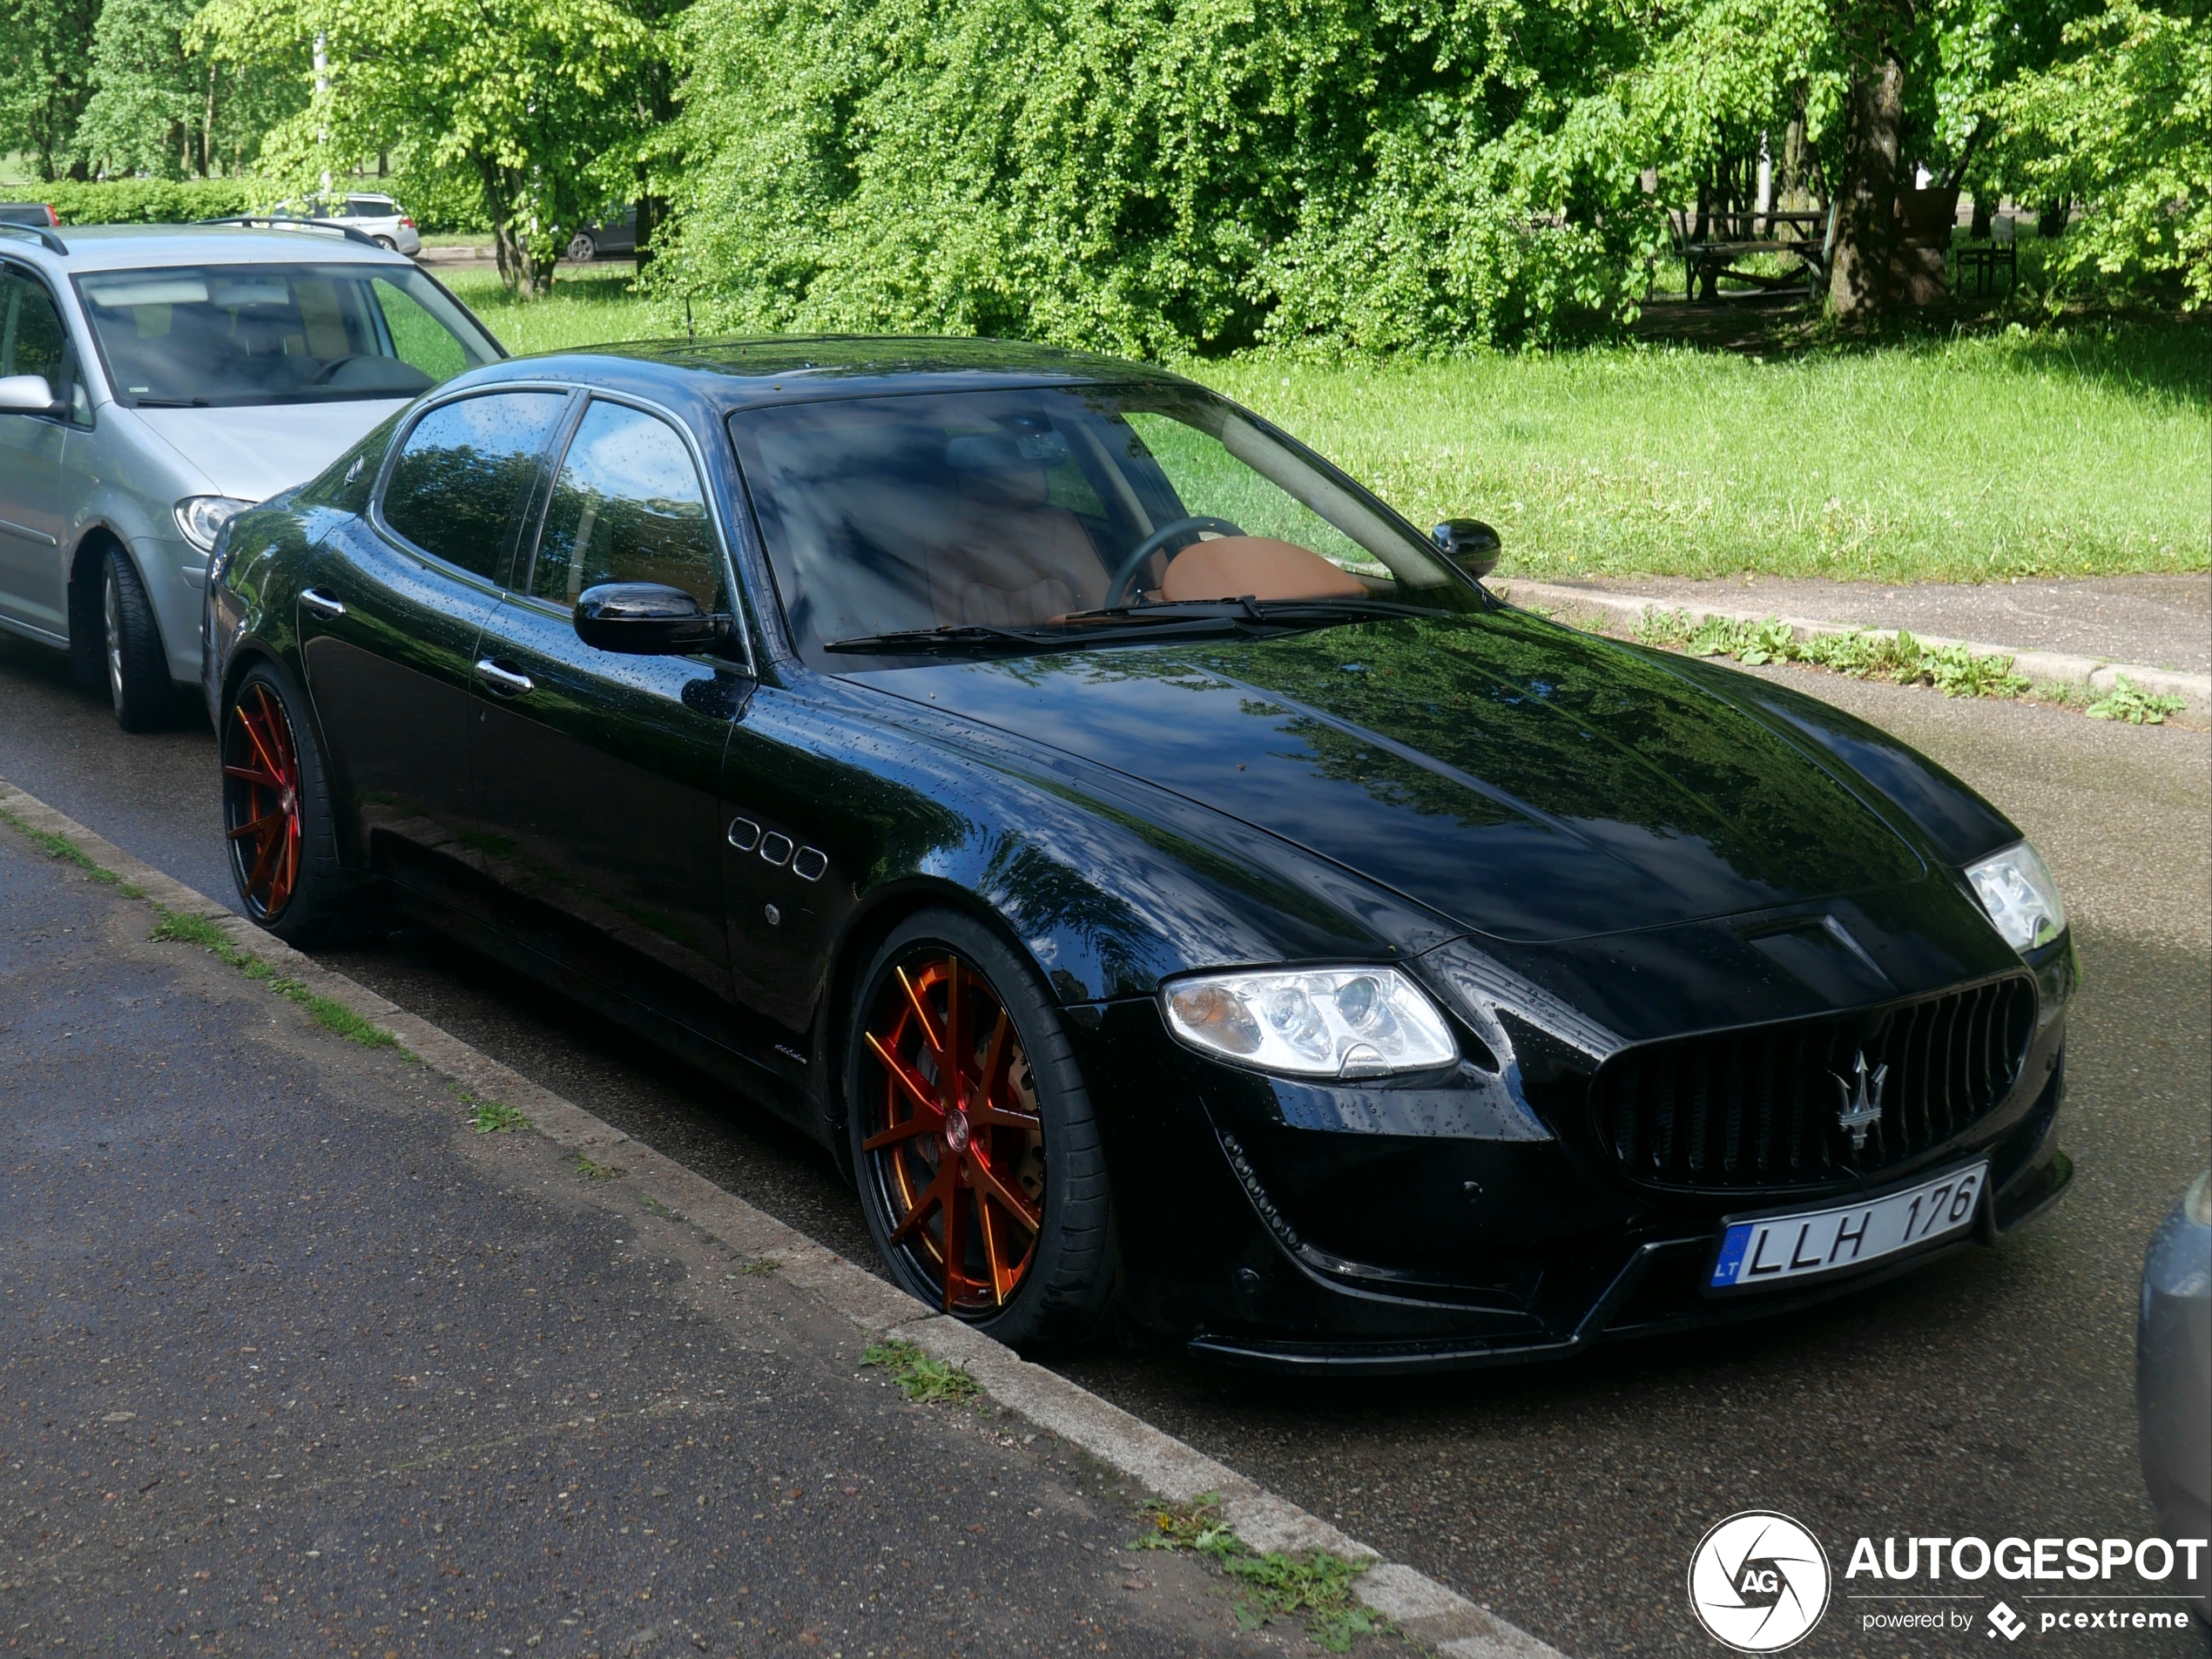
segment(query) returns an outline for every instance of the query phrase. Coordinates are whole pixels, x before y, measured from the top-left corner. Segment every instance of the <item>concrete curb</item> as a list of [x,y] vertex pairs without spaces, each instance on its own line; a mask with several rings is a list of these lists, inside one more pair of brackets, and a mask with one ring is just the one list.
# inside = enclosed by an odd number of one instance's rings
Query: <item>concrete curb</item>
[[1173,1437],[955,1319],[934,1312],[869,1272],[462,1041],[261,931],[233,911],[137,859],[57,811],[0,779],[0,807],[35,829],[63,838],[160,907],[212,922],[236,946],[388,1032],[422,1062],[471,1092],[516,1108],[553,1143],[613,1169],[674,1215],[749,1258],[773,1258],[779,1275],[870,1334],[909,1339],[936,1358],[963,1366],[992,1399],[1170,1502],[1217,1493],[1228,1523],[1255,1550],[1299,1553],[1318,1549],[1374,1564],[1354,1582],[1354,1595],[1417,1642],[1453,1659],[1566,1659],[1555,1649],[1409,1566],[1384,1560],[1379,1552]]
[[[1964,644],[1974,655],[2011,658],[2014,670],[2039,685],[2064,685],[2100,697],[2114,690],[2122,676],[2139,691],[2182,698],[2184,717],[2199,724],[2212,718],[2212,675],[2185,673],[2069,653],[2020,650],[2000,644],[1916,632],[1915,638],[1932,650]],[[1517,604],[1536,604],[1549,610],[1594,611],[1633,627],[1649,609],[1682,612],[1694,624],[1712,617],[1737,622],[1759,622],[1777,614],[1770,610],[1743,610],[1667,601],[1659,597],[1610,593],[1527,580],[1494,580],[1487,585]],[[1778,618],[1804,638],[1852,631],[1853,625],[1820,619],[1784,615]],[[1892,637],[1897,630],[1878,629],[1865,631],[1878,637]]]

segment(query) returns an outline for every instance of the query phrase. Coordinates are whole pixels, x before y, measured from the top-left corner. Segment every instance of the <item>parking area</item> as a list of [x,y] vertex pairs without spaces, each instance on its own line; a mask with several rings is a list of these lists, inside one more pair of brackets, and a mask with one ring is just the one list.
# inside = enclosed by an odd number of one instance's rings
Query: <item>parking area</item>
[[[1777,1507],[1806,1522],[1839,1561],[1858,1535],[2142,1536],[2151,1523],[2135,1463],[2132,1368],[2134,1282],[2149,1231],[2207,1157],[2212,1076],[2212,740],[2201,732],[2102,725],[2047,706],[1946,700],[1933,694],[1780,669],[1792,682],[1895,731],[1998,802],[2045,851],[2067,894],[2080,942],[2086,986],[2073,1015],[2065,1143],[2077,1164],[2074,1189],[2053,1214],[1999,1252],[1973,1251],[1838,1307],[1689,1345],[1615,1352],[1571,1367],[1331,1386],[1262,1381],[1167,1355],[1109,1349],[1062,1363],[1067,1374],[1575,1655],[1706,1651],[1682,1612],[1678,1588],[1690,1548],[1711,1521],[1745,1507]],[[740,1101],[539,989],[425,941],[331,954],[329,963],[860,1263],[871,1258],[860,1214],[824,1158]],[[210,739],[203,725],[135,739],[118,732],[102,705],[69,688],[59,659],[0,642],[0,774],[180,880],[227,898]],[[2134,1632],[2074,1637],[2091,1651],[2201,1653],[2197,1635]],[[1844,1652],[1865,1644],[1856,1618],[1831,1616],[1800,1651]]]

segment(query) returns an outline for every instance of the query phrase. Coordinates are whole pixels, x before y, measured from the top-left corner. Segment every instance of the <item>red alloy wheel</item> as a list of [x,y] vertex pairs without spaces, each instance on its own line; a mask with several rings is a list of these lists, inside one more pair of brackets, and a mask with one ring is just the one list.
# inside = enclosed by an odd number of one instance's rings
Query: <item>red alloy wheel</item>
[[224,769],[227,834],[242,894],[257,921],[279,916],[293,897],[299,879],[302,832],[298,758],[290,725],[280,701],[266,681],[250,680],[234,706],[226,738]]
[[887,1211],[889,1244],[949,1312],[981,1317],[1003,1307],[1029,1269],[1042,1223],[1044,1141],[1034,1084],[1022,1042],[1001,999],[983,975],[941,946],[929,948],[894,968],[863,1036],[882,1082],[867,1092],[862,1150]]

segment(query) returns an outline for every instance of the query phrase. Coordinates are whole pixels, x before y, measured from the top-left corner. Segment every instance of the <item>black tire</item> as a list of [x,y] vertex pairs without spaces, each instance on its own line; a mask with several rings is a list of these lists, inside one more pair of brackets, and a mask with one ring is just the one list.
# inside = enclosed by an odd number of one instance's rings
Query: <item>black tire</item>
[[398,251],[395,240],[390,237],[380,234],[373,237],[376,246],[385,251],[396,253]]
[[[1105,1319],[1115,1291],[1117,1263],[1109,1175],[1092,1107],[1057,1009],[1032,968],[991,929],[972,917],[950,910],[928,910],[907,920],[887,939],[864,974],[847,1022],[845,1074],[847,1135],[867,1225],[894,1278],[912,1294],[1014,1346],[1033,1349],[1066,1347],[1093,1335]],[[867,1040],[871,1029],[890,1035],[889,1012],[907,1005],[897,973],[949,961],[981,979],[973,1008],[986,1008],[985,996],[1005,1011],[1020,1055],[1008,1066],[1007,1087],[1013,1087],[1015,1067],[1027,1062],[1022,1100],[1033,1093],[1042,1144],[1031,1150],[1020,1178],[1035,1180],[1041,1217],[1016,1281],[1005,1291],[968,1273],[955,1277],[943,1271],[944,1211],[934,1238],[926,1227],[902,1241],[894,1239],[901,1218],[924,1206],[903,1201],[900,1170],[919,1179],[955,1144],[965,1157],[981,1137],[1024,1136],[1022,1130],[990,1129],[932,1131],[872,1152],[866,1144],[896,1103],[910,1104]],[[963,1227],[962,1260],[997,1278],[990,1234],[970,1219]],[[941,1021],[943,980],[921,993]],[[979,1031],[967,1046],[978,1069],[990,1038]],[[983,1198],[971,1197],[968,1216],[981,1215]],[[980,1296],[961,1298],[953,1287],[963,1284]],[[999,1207],[1001,1234],[1014,1212]],[[1007,1166],[991,1155],[986,1160],[1003,1173]]]
[[[339,859],[325,763],[304,700],[284,671],[265,660],[250,666],[224,703],[219,738],[225,819],[233,883],[247,915],[268,932],[295,946],[316,942],[339,932],[349,912],[347,883]],[[280,831],[286,846],[253,830],[273,815],[291,819]]]
[[153,607],[134,564],[120,548],[108,550],[102,577],[100,630],[108,689],[117,723],[127,732],[148,732],[166,727],[173,718],[177,699]]

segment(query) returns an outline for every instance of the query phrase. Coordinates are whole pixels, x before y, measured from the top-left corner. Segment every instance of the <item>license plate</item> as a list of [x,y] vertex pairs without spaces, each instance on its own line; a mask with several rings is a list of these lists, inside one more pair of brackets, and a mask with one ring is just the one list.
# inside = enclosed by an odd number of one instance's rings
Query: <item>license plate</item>
[[1986,1161],[1877,1198],[1815,1211],[1726,1222],[1709,1286],[1714,1290],[1747,1289],[1795,1281],[1858,1267],[1963,1231],[1973,1225],[1987,1170]]

